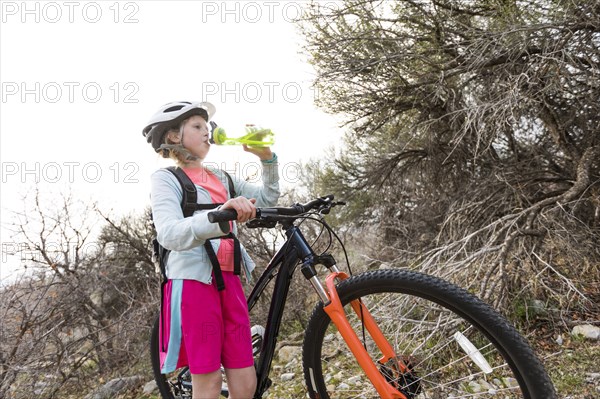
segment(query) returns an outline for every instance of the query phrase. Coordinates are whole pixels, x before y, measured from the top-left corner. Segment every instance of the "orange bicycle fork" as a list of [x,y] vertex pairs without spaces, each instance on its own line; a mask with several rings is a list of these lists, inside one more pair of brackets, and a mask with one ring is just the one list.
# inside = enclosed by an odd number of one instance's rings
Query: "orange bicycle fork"
[[[382,399],[409,399],[386,380],[371,358],[354,330],[352,329],[338,295],[335,283],[337,279],[343,280],[349,278],[347,274],[339,271],[335,265],[326,265],[331,272],[326,279],[327,292],[314,274],[309,280],[325,304],[323,308],[335,325],[368,378],[371,382]],[[360,300],[356,299],[350,303],[354,310],[383,355],[378,363],[385,364],[390,361],[397,361],[398,374],[404,373],[409,371],[407,366],[397,359],[396,353],[378,326],[376,322],[366,307]]]

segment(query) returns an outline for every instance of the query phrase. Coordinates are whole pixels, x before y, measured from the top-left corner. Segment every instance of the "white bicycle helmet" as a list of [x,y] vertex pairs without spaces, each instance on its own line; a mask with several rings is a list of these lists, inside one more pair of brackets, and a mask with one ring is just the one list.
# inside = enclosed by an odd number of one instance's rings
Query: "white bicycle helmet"
[[181,101],[177,102],[173,102],[163,105],[152,117],[145,128],[143,130],[143,134],[155,150],[159,152],[163,137],[170,128],[178,128],[180,123],[184,120],[195,115],[199,115],[206,119],[207,123],[212,118],[216,111],[215,106],[208,102],[194,102]]

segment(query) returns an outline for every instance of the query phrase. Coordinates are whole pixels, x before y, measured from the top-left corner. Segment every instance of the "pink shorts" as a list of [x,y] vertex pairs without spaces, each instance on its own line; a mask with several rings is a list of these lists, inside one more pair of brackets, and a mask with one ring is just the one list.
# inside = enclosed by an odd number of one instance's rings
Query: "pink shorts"
[[159,336],[161,367],[162,373],[168,373],[187,365],[192,374],[203,374],[217,371],[222,365],[226,368],[244,368],[254,365],[247,305],[240,278],[232,273],[223,271],[225,290],[219,292],[215,284],[206,284],[193,280],[169,280],[165,286]]

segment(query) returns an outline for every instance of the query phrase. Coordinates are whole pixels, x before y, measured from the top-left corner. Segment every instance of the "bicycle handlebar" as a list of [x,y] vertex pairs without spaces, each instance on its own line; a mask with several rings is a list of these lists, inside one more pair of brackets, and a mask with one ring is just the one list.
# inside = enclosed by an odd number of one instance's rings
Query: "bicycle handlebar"
[[[337,204],[333,202],[334,195],[329,195],[317,198],[304,204],[295,204],[289,207],[256,208],[256,219],[268,220],[273,221],[288,219],[289,221],[289,217],[298,216],[317,208],[322,209],[327,209]],[[237,219],[237,212],[233,209],[226,209],[224,210],[212,211],[208,213],[208,220],[212,223],[232,221]]]

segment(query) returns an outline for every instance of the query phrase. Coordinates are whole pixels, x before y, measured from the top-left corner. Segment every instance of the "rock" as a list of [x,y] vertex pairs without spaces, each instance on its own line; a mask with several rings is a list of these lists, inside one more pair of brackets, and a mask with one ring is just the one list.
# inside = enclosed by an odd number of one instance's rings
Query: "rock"
[[336,338],[335,334],[331,333],[327,335],[326,335],[323,340],[325,342],[330,342],[334,340],[335,338],[336,340]]
[[108,290],[104,288],[97,288],[91,293],[89,297],[92,303],[97,307],[103,310],[107,310],[117,299],[117,293],[113,290]]
[[571,333],[573,336],[582,335],[585,339],[596,340],[600,340],[600,328],[589,324],[585,324],[583,325],[578,325],[574,327]]
[[301,348],[297,346],[285,346],[278,350],[278,357],[281,363],[287,363],[289,362],[294,358],[300,355],[301,353]]
[[150,395],[159,390],[158,389],[156,382],[153,380],[148,382],[144,385],[142,393],[145,395]]
[[285,370],[289,370],[298,365],[299,361],[297,357],[294,357],[292,360],[287,363],[284,367]]
[[482,392],[482,388],[480,384],[479,384],[475,381],[470,381],[468,384],[469,392],[476,393],[480,393]]
[[337,386],[337,390],[348,390],[350,387],[347,383],[343,382],[341,383]]
[[481,386],[483,392],[484,391],[489,393],[491,391],[495,391],[495,387],[488,382],[482,379],[480,379],[476,382]]
[[34,385],[34,391],[33,389],[34,394],[38,397],[41,397],[45,390],[47,388],[51,385],[50,384],[46,382],[42,381],[36,381]]
[[140,376],[133,376],[131,377],[127,377],[114,379],[105,384],[86,396],[85,395],[85,399],[108,399],[116,397],[119,393],[139,387],[144,381],[144,377]]
[[531,316],[537,317],[538,316],[542,316],[547,314],[547,310],[545,302],[542,301],[537,299],[535,299],[528,302],[529,311]]
[[359,375],[358,375],[356,376],[355,376],[348,378],[347,382],[351,384],[355,385],[362,380],[363,377]]
[[285,373],[281,375],[281,381],[289,381],[293,379],[295,375],[294,373]]
[[563,335],[559,334],[555,341],[558,345],[562,345],[564,341],[562,336]]
[[594,372],[590,373],[586,373],[586,382],[591,383],[593,383],[597,381],[600,381],[600,373]]
[[515,378],[511,377],[503,377],[502,380],[503,385],[507,388],[517,388],[519,387],[518,382]]

